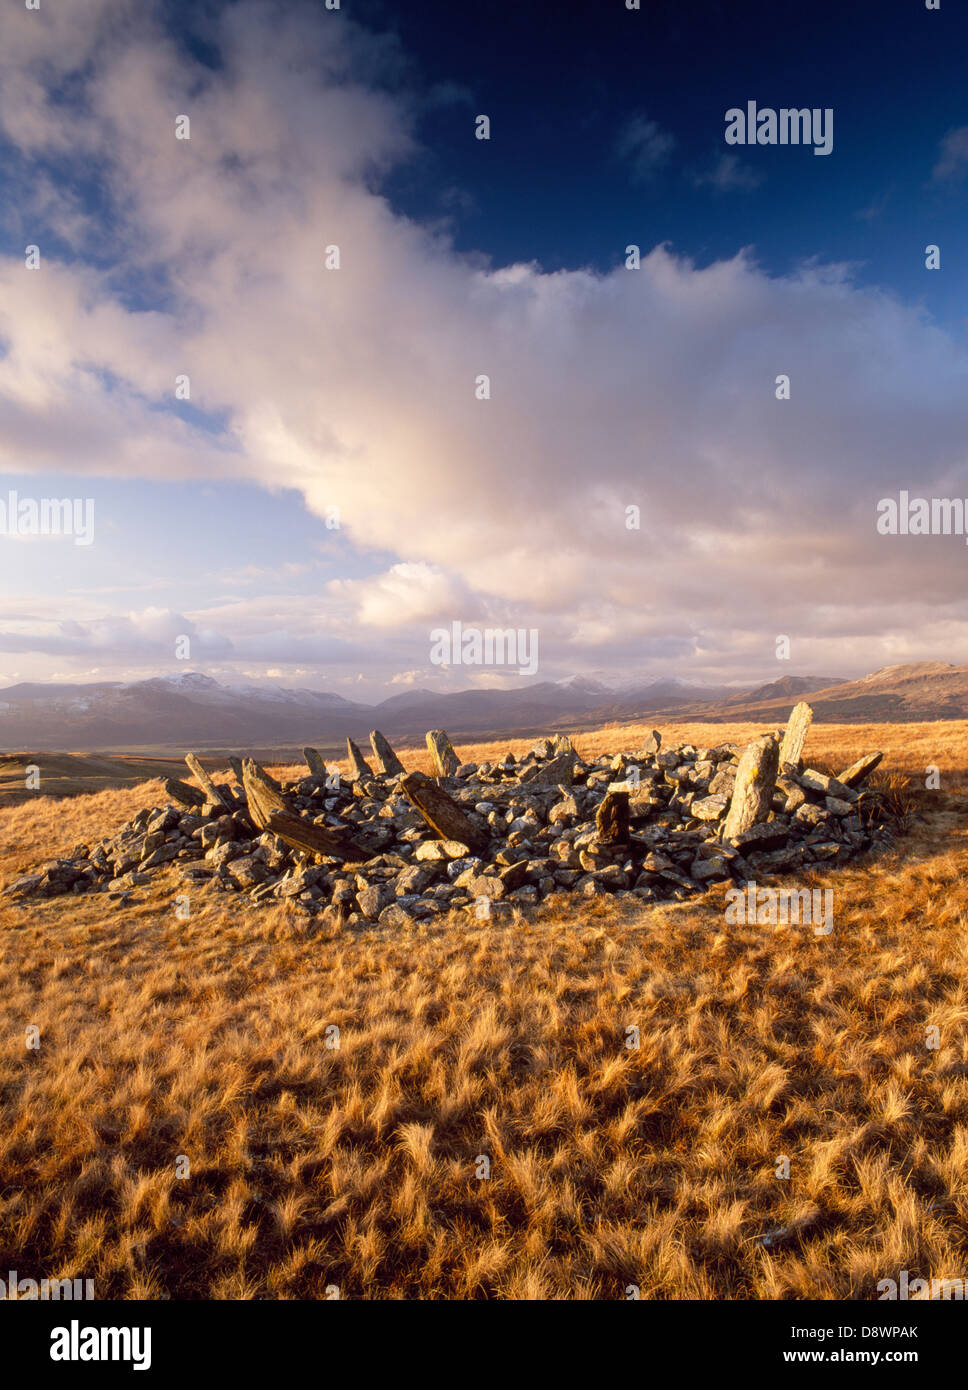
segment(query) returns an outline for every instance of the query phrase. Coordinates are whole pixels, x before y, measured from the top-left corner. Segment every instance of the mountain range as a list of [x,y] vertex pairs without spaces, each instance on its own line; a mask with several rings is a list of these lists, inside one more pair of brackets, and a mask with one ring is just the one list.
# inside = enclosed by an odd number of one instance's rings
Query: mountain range
[[65,684],[22,683],[0,691],[0,747],[8,749],[126,750],[193,747],[220,750],[310,744],[333,750],[348,736],[362,740],[373,727],[403,742],[421,741],[426,730],[442,726],[455,739],[507,734],[529,735],[559,728],[592,728],[611,721],[691,719],[716,722],[749,720],[766,724],[782,724],[796,700],[808,697],[820,722],[897,722],[968,718],[968,667],[931,662],[883,668],[858,680],[819,676],[788,676],[748,689],[690,683],[675,678],[615,687],[582,676],[507,690],[468,690],[446,694],[414,688],[370,706],[335,694],[273,685],[222,684],[207,675],[191,672],[139,681]]

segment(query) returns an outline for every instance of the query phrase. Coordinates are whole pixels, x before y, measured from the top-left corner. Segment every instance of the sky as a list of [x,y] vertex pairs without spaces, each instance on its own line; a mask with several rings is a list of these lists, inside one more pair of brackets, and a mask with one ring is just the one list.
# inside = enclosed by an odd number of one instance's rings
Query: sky
[[[198,0],[9,0],[0,11],[0,632],[0,681],[130,680],[193,669],[222,680],[271,681],[375,700],[413,686],[442,690],[592,676],[618,684],[663,677],[747,685],[789,674],[853,676],[908,660],[968,661],[965,536],[882,534],[877,503],[901,496],[968,499],[968,98],[963,77],[968,15],[952,0],[780,6],[663,0],[453,4],[451,0]],[[454,625],[536,632],[538,668],[435,663],[433,632]],[[730,110],[825,111],[833,146],[726,142]],[[90,533],[31,534],[30,506],[67,498]]]

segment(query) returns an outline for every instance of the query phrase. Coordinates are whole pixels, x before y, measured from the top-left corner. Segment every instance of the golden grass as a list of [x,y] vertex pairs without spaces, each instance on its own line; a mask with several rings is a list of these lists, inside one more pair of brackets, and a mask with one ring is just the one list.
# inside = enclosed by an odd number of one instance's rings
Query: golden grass
[[[58,900],[0,912],[0,1275],[92,1278],[99,1298],[322,1298],[335,1286],[343,1298],[621,1299],[633,1283],[645,1298],[874,1298],[876,1282],[906,1269],[928,1278],[968,1274],[968,887],[965,883],[968,723],[814,727],[809,760],[839,766],[875,746],[921,787],[929,764],[941,768],[941,791],[923,793],[922,820],[887,856],[808,880],[835,889],[835,933],[816,938],[809,927],[726,926],[722,887],[685,906],[557,899],[531,918],[482,924],[457,915],[405,930],[308,931],[285,911],[198,893],[186,922],[174,914],[174,873],[124,910],[102,898]],[[107,832],[162,793],[154,783],[61,802],[41,799],[5,813],[0,852],[4,876]],[[666,727],[665,741],[742,741],[760,726]],[[642,727],[578,737],[584,754],[637,747]],[[469,758],[504,752],[504,744],[460,749]],[[639,1028],[639,1050],[625,1047],[628,1027]]]

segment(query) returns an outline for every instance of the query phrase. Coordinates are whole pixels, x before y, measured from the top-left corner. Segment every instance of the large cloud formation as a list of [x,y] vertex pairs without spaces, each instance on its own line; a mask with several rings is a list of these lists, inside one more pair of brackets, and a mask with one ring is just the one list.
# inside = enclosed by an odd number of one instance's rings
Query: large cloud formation
[[[637,664],[686,652],[707,675],[763,668],[780,632],[800,642],[798,666],[830,672],[965,649],[964,545],[953,538],[881,538],[874,529],[876,500],[906,487],[923,495],[967,495],[968,360],[964,348],[912,306],[852,284],[849,268],[811,265],[781,279],[764,274],[748,252],[701,269],[663,247],[644,248],[640,270],[544,272],[539,264],[500,267],[456,254],[445,235],[395,214],[379,190],[382,175],[415,150],[415,110],[381,83],[393,51],[335,11],[241,0],[211,21],[215,65],[190,56],[160,25],[157,8],[143,0],[46,0],[40,12],[9,5],[0,16],[0,132],[18,154],[23,244],[55,241],[40,273],[26,273],[21,252],[0,258],[0,468],[13,473],[58,469],[149,478],[234,478],[299,490],[318,515],[337,505],[344,531],[361,550],[395,557],[386,574],[335,586],[341,604],[351,600],[364,627],[475,617],[538,626],[560,666]],[[193,402],[218,429],[190,423],[172,408],[176,374],[190,376]],[[176,116],[190,116],[191,140],[175,139]],[[775,378],[789,375],[791,399],[776,400]],[[478,375],[490,377],[490,400],[475,396]],[[340,269],[327,269],[327,247],[337,245]],[[628,507],[640,508],[640,529],[627,527]]]

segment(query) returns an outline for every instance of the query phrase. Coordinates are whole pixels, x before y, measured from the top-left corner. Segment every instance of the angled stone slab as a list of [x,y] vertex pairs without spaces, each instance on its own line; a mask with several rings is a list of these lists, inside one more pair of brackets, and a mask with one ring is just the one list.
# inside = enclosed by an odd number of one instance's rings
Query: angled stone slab
[[168,778],[164,784],[166,794],[173,800],[190,809],[195,809],[205,804],[206,795],[186,782],[173,778]]
[[202,766],[196,755],[188,752],[185,756],[185,762],[199,783],[206,794],[208,801],[212,803],[221,803],[230,813],[236,809],[235,799],[228,788],[214,783],[209,775]]
[[357,841],[347,832],[337,828],[321,827],[302,817],[283,810],[274,809],[268,812],[264,828],[277,836],[293,847],[308,853],[323,857],[338,858],[344,863],[360,863],[372,857],[373,850]]
[[380,731],[374,730],[369,733],[370,744],[380,772],[389,776],[395,776],[405,772],[404,766],[388,741]]
[[853,789],[863,784],[881,762],[884,755],[881,751],[863,756],[836,778],[843,785]]
[[419,772],[412,772],[400,781],[400,789],[430,827],[436,831],[442,840],[458,841],[466,845],[473,851],[483,851],[489,845],[489,837],[470,819],[459,805],[432,779]]
[[243,785],[250,815],[259,829],[265,829],[271,812],[275,810],[290,812],[291,807],[273,779],[252,758],[246,758],[243,762]]
[[356,781],[369,780],[373,778],[373,771],[363,757],[358,745],[351,739],[347,737],[347,756],[350,767],[350,776]]

